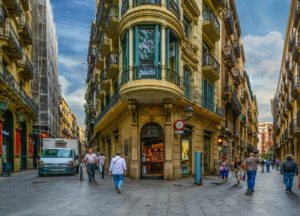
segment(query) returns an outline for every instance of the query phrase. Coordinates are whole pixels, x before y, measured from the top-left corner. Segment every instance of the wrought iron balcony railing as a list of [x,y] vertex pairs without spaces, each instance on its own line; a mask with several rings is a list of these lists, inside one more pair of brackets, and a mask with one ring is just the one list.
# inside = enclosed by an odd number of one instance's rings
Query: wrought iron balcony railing
[[230,9],[228,8],[229,9],[225,9],[224,12],[224,17],[225,27],[227,31],[231,34],[235,33],[234,32],[234,22],[232,14]]
[[168,10],[171,11],[180,21],[180,10],[177,4],[174,0],[166,0],[166,5]]
[[37,106],[24,90],[18,83],[4,65],[2,68],[2,73],[0,73],[0,80],[6,84],[21,100],[24,104],[28,106],[34,113],[36,113],[38,112],[38,108]]
[[128,11],[129,7],[129,0],[124,0],[122,1],[121,12],[121,16],[122,16]]
[[204,8],[203,11],[203,17],[204,21],[208,22],[212,22],[212,23],[216,29],[219,34],[220,32],[220,24],[218,20],[214,14],[210,9],[206,8]]
[[161,0],[133,0],[133,7],[144,5],[159,5],[160,7],[161,3]]
[[153,79],[160,80],[162,79],[161,69],[162,70],[160,66],[144,65],[142,66],[138,66],[133,68],[133,80],[149,79]]
[[209,53],[203,53],[203,59],[202,66],[211,66],[219,75],[220,73],[220,66],[219,62],[215,59],[216,58]]

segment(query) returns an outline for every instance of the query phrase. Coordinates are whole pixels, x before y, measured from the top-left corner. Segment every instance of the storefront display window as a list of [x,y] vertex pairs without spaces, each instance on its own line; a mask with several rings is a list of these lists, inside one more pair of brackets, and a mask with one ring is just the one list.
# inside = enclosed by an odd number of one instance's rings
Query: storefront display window
[[191,167],[192,155],[192,135],[191,131],[192,132],[191,128],[187,127],[188,128],[185,128],[183,136],[182,134],[181,143],[181,174],[184,175],[188,175],[192,173]]

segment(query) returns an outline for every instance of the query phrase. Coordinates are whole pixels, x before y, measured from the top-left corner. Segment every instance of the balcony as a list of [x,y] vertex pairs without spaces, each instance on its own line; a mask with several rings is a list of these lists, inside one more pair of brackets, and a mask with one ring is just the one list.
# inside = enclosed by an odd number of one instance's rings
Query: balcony
[[289,36],[289,39],[288,50],[290,53],[295,45],[295,39],[296,41],[295,33],[294,29],[293,29]]
[[232,47],[229,45],[228,45],[224,47],[223,50],[222,54],[225,61],[227,67],[232,68],[236,65],[236,61],[234,53]]
[[30,80],[34,78],[33,77],[34,70],[30,60],[28,59],[27,55],[24,54],[22,60],[18,60],[17,65],[18,63],[18,65],[21,69],[20,73],[22,78],[26,80]]
[[220,65],[218,61],[209,53],[203,53],[202,60],[202,70],[205,76],[209,78],[210,80],[215,81],[219,80],[220,76]]
[[[144,65],[142,66],[134,67],[132,71],[127,70],[123,71],[121,79],[121,86],[120,92],[121,98],[125,101],[129,99],[136,99],[140,103],[162,103],[165,98],[171,98],[175,102],[182,97],[182,91],[180,87],[180,79],[178,74],[174,71],[167,69],[165,79],[162,78],[162,69],[160,66]],[[129,73],[132,73],[132,79],[133,80],[129,79]]]
[[133,0],[133,7],[135,7],[145,5],[154,5],[161,6],[161,0]]
[[203,8],[203,30],[204,32],[207,36],[213,43],[217,42],[220,38],[220,25],[218,20],[214,14],[210,9],[205,8],[204,10]]
[[22,14],[18,19],[18,32],[20,36],[20,37],[25,45],[31,45],[32,43],[32,34],[31,27],[30,27],[24,14]]
[[245,104],[246,102],[246,95],[245,91],[242,91],[241,94],[240,99],[242,104]]
[[96,64],[95,65],[97,69],[101,70],[104,66],[104,58],[102,58],[99,48],[96,52]]
[[118,75],[119,71],[119,54],[117,52],[113,51],[111,51],[107,59],[106,69],[107,71],[107,79],[113,79]]
[[236,58],[239,58],[241,53],[240,48],[240,43],[238,39],[235,39],[233,42],[233,48]]
[[288,139],[292,139],[293,137],[294,127],[294,123],[292,120],[290,123],[287,132],[288,130],[287,137]]
[[21,0],[24,8],[25,10],[29,10],[30,8],[30,0]]
[[109,55],[110,49],[110,39],[108,38],[107,37],[104,32],[101,37],[100,48],[101,56],[103,57],[107,57],[108,53]]
[[240,85],[242,81],[242,76],[241,78],[240,72],[238,68],[233,68],[231,71],[233,76],[234,82],[234,83],[236,86]]
[[297,27],[297,25],[299,20],[300,12],[300,0],[296,0],[296,4],[295,9],[294,18],[293,27]]
[[298,94],[299,96],[300,90],[300,76],[298,75],[293,77],[292,93],[295,98]]
[[18,38],[14,30],[11,25],[8,25],[7,29],[1,29],[0,27],[0,41],[3,40],[4,42],[3,48],[4,47],[6,51],[5,54],[6,54],[12,58],[15,59],[22,59],[23,55],[22,47],[21,46]]
[[216,7],[221,7],[221,8],[225,7],[225,0],[212,0],[212,2],[215,8]]
[[101,79],[101,85],[100,83],[101,89],[100,87],[101,91],[105,91],[107,91],[105,92],[109,91],[111,82],[107,77],[107,74],[105,70],[103,71],[102,72],[101,77],[100,81]]
[[118,32],[119,21],[118,16],[119,16],[118,7],[114,5],[109,9],[108,15],[106,19],[106,33],[109,38],[113,39],[117,36],[116,32]]
[[237,113],[241,113],[242,109],[242,107],[237,95],[235,88],[232,86],[225,86],[223,94],[223,100],[224,100],[226,105],[233,108]]
[[232,14],[230,9],[228,8],[229,9],[225,9],[224,12],[224,17],[225,27],[228,34],[230,35],[234,33],[234,22]]
[[13,103],[22,108],[24,112],[31,113],[32,116],[36,116],[37,111],[38,113],[38,108],[31,98],[23,89],[11,74],[7,69],[7,68],[3,66],[2,69],[2,74],[0,71],[0,89],[1,95],[4,94],[8,96],[6,97],[13,101]]
[[5,6],[10,16],[13,17],[20,16],[21,13],[20,0],[2,0],[4,8]]
[[293,120],[293,124],[294,128],[293,129],[295,130],[293,130],[295,138],[296,137],[300,137],[300,116],[299,116],[300,114],[298,110],[297,117],[297,118]]

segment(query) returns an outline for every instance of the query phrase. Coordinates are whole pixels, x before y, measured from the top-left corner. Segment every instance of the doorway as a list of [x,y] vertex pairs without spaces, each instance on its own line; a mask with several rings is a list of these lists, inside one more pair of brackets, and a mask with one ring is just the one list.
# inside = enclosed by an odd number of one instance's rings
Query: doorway
[[7,164],[12,172],[14,169],[14,141],[13,136],[14,138],[13,121],[13,117],[12,113],[8,110],[4,113],[4,118],[2,134],[3,135],[2,146],[2,159],[3,164]]
[[21,126],[22,130],[21,131],[21,138],[20,136],[21,140],[21,169],[27,169],[27,126],[25,122],[23,122]]
[[204,165],[204,172],[206,173],[210,173],[210,167],[211,163],[210,165],[211,153],[211,134],[207,132],[204,132],[204,151],[203,155]]
[[152,122],[144,125],[141,130],[141,178],[158,179],[163,179],[164,173],[164,137],[163,128],[157,123]]

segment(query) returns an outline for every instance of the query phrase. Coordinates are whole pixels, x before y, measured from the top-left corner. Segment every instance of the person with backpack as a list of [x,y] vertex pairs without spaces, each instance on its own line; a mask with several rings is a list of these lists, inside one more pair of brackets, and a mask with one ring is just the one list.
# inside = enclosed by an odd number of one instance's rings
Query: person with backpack
[[268,173],[269,171],[270,173],[270,169],[271,163],[270,159],[267,159],[265,162],[266,168]]
[[284,183],[286,187],[286,192],[292,192],[293,181],[294,177],[298,175],[298,167],[296,163],[294,162],[293,157],[292,155],[286,155],[286,159],[283,163],[281,167],[280,171],[283,176]]
[[121,193],[124,177],[125,176],[127,175],[127,170],[126,163],[124,158],[122,158],[120,153],[116,153],[115,157],[111,160],[109,171],[109,175],[113,175],[114,183],[116,192],[119,193]]

